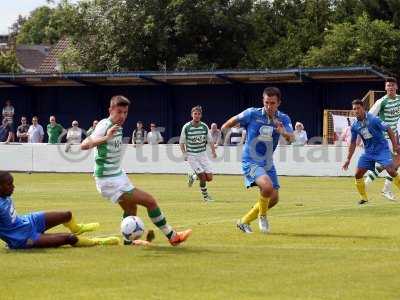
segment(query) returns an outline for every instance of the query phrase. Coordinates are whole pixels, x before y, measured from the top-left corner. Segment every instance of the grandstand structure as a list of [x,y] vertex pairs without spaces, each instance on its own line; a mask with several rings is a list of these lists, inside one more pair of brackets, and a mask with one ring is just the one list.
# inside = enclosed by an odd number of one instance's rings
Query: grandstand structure
[[[102,73],[8,74],[0,74],[0,107],[4,105],[5,100],[11,99],[16,112],[15,116],[17,123],[22,115],[29,117],[37,115],[41,124],[46,125],[50,115],[56,115],[58,122],[66,126],[73,120],[78,120],[82,128],[88,128],[94,119],[103,119],[111,95],[122,94],[133,100],[132,110],[124,128],[124,136],[130,136],[137,121],[142,120],[146,127],[152,121],[165,128],[164,136],[166,140],[179,135],[181,127],[190,117],[190,107],[199,104],[204,107],[204,121],[208,123],[215,122],[219,125],[229,117],[251,106],[261,106],[262,92],[265,87],[273,85],[279,87],[284,95],[281,110],[290,115],[293,123],[301,120],[310,137],[317,136],[322,137],[324,130],[324,110],[348,110],[353,99],[372,91],[382,90],[384,80],[389,74],[382,70],[369,66],[355,66],[353,67],[297,68],[278,70],[231,70],[184,72],[138,72]],[[325,137],[329,140],[329,130]]]

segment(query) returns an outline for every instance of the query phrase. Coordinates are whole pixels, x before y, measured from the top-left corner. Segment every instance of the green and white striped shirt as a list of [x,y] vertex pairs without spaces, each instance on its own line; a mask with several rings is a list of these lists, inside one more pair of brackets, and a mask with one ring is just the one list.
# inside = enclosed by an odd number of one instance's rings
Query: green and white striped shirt
[[212,143],[212,138],[208,127],[205,123],[201,122],[196,126],[193,125],[192,120],[183,126],[181,133],[179,142],[186,145],[186,149],[188,154],[192,155],[196,155],[206,151],[206,147],[207,143]]
[[[395,134],[397,132],[397,124],[400,118],[400,96],[396,95],[395,99],[390,98],[387,94],[385,96],[376,101],[369,111],[372,114],[379,117],[383,121],[388,124]],[[388,138],[387,132],[384,137]]]
[[[104,177],[108,177],[117,176],[122,174],[121,163],[122,137],[123,131],[121,126],[114,134],[114,136],[105,143],[97,146],[95,150],[95,165],[94,176],[99,178]],[[100,121],[96,127],[90,137],[103,137],[107,134],[107,130],[114,125],[111,120],[108,118]]]

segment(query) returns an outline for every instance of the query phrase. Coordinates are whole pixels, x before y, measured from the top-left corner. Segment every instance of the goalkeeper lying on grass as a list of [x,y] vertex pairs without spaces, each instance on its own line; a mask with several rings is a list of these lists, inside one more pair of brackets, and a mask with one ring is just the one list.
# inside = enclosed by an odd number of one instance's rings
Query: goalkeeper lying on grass
[[[9,248],[14,249],[41,248],[60,247],[58,246],[69,245],[79,247],[84,247],[100,245],[119,245],[121,240],[117,237],[91,238],[85,238],[78,235],[86,232],[95,230],[99,227],[99,223],[77,224],[71,212],[67,211],[63,212],[37,212],[21,216],[17,215],[11,196],[14,190],[14,181],[12,176],[9,172],[0,171],[0,239],[6,242]],[[70,233],[45,233],[46,230],[62,224],[70,230]]]

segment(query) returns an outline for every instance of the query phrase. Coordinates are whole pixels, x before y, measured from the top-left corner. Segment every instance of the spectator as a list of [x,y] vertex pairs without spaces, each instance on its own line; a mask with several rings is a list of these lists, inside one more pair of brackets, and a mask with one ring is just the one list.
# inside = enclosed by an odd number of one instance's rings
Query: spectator
[[210,132],[212,138],[213,144],[217,146],[222,144],[222,135],[221,130],[219,130],[216,123],[212,123],[211,125]]
[[86,136],[90,136],[92,134],[98,123],[98,120],[94,120],[91,127],[87,130],[86,135]]
[[27,123],[27,118],[24,116],[22,116],[21,119],[21,124],[17,129],[17,134],[18,142],[23,143],[27,143],[28,141],[28,134],[29,126]]
[[10,100],[6,100],[5,105],[2,111],[2,114],[3,118],[6,118],[11,128],[12,131],[13,129],[13,122],[14,112],[15,114],[14,108],[11,104],[11,102]]
[[293,145],[302,146],[306,144],[308,140],[307,134],[305,130],[304,131],[304,126],[302,123],[298,122],[297,121],[295,125],[294,138],[295,138],[293,144]]
[[49,122],[51,122],[47,125],[48,143],[51,144],[56,144],[61,142],[61,138],[60,138],[66,131],[60,124],[56,123],[56,119],[55,116],[50,116]]
[[44,132],[43,127],[39,124],[38,123],[38,117],[34,116],[32,119],[32,125],[30,125],[28,132],[28,143],[41,143],[43,142]]
[[225,145],[240,145],[244,144],[246,136],[246,132],[245,128],[239,126],[241,125],[239,123],[237,124],[229,130],[225,137],[224,144]]
[[78,121],[74,120],[72,123],[72,127],[68,129],[67,134],[67,142],[65,152],[67,152],[71,149],[71,145],[74,144],[80,144],[82,140],[82,136],[83,130],[77,126],[79,126],[79,125]]
[[151,131],[147,134],[147,142],[150,144],[154,145],[159,144],[163,142],[163,138],[161,134],[158,130],[155,123],[151,123],[150,126]]
[[136,145],[137,144],[142,144],[147,143],[147,132],[143,127],[143,123],[140,121],[138,121],[137,124],[137,128],[133,131],[132,140],[132,144]]
[[8,143],[12,141],[12,136],[13,138],[11,127],[7,118],[3,118],[2,123],[0,127],[0,142],[3,143]]

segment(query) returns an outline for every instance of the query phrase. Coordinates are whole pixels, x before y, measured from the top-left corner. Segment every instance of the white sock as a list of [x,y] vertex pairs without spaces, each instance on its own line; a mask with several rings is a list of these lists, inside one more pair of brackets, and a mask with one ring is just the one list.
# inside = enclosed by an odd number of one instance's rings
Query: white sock
[[392,181],[388,179],[385,179],[383,191],[386,192],[391,192],[392,190]]

